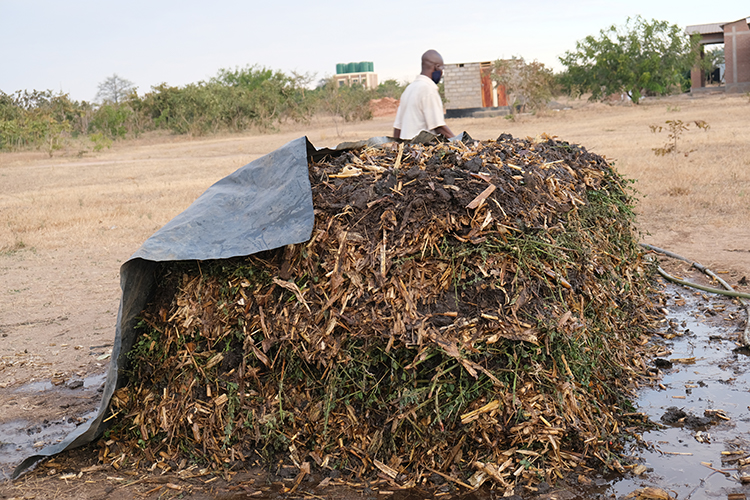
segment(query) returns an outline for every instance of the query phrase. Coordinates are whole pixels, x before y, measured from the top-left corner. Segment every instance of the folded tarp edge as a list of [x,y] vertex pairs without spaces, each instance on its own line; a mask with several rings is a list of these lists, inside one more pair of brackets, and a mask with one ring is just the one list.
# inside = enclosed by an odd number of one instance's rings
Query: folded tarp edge
[[191,205],[155,233],[120,267],[120,282],[122,291],[110,364],[98,412],[95,418],[79,426],[61,442],[45,447],[36,454],[25,459],[15,468],[11,477],[15,479],[40,460],[66,450],[87,444],[102,434],[105,429],[110,401],[116,389],[124,382],[122,368],[127,366],[127,354],[134,343],[137,318],[147,302],[154,284],[154,270],[157,262],[224,259],[248,255],[310,240],[314,222],[314,214],[307,159],[316,151],[306,137],[301,137],[244,166],[212,185]]

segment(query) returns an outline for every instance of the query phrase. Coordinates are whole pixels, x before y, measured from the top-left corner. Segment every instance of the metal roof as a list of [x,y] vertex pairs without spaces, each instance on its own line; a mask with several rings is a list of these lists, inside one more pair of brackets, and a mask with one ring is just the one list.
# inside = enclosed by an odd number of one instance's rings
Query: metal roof
[[[685,30],[687,34],[713,35],[718,34],[723,34],[724,30],[723,29],[724,25],[739,21],[743,19],[743,18],[737,19],[739,20],[720,23],[704,24],[687,26]],[[750,20],[750,16],[746,18],[744,18],[746,21]]]
[[715,23],[713,24],[707,24],[687,26],[685,30],[687,34],[698,34],[702,35],[713,34],[723,34],[723,25],[727,23]]

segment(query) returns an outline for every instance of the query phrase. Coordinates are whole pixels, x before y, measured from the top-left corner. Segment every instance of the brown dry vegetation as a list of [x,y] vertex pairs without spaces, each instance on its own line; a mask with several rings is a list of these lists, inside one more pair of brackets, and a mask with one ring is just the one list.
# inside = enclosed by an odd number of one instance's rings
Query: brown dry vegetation
[[[194,139],[161,135],[116,144],[109,150],[81,155],[74,145],[50,158],[43,152],[7,153],[0,155],[0,400],[0,422],[24,416],[60,413],[56,407],[45,408],[31,400],[22,405],[13,404],[10,389],[34,379],[48,379],[57,373],[63,380],[103,371],[102,361],[91,355],[112,342],[119,298],[119,266],[157,229],[188,206],[208,186],[239,167],[304,134],[318,147],[333,146],[340,142],[388,134],[392,129],[392,116],[355,124],[317,118],[310,124],[289,126],[273,135],[237,135]],[[717,95],[694,97],[686,96],[646,100],[638,106],[596,104],[583,101],[570,101],[571,109],[547,112],[542,116],[520,116],[514,121],[498,118],[450,120],[449,125],[455,132],[464,130],[477,139],[493,139],[503,132],[522,137],[545,133],[585,147],[612,160],[623,176],[637,180],[635,187],[640,193],[639,226],[645,233],[642,240],[694,259],[718,271],[728,271],[730,285],[750,273],[750,229],[747,224],[750,186],[750,135],[746,119],[750,106],[746,97]],[[664,125],[667,120],[705,120],[711,127],[705,131],[692,127],[679,139],[678,148],[689,155],[656,156],[652,149],[662,147],[667,140],[666,133],[652,134],[648,125]]]

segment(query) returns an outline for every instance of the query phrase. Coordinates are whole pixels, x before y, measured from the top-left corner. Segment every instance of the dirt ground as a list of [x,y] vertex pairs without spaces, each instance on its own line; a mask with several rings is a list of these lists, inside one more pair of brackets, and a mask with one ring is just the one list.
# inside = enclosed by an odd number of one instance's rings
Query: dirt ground
[[[72,145],[50,157],[42,152],[0,153],[0,426],[12,422],[70,419],[96,408],[100,376],[106,369],[113,340],[120,295],[119,267],[150,235],[184,209],[212,183],[253,160],[305,134],[316,147],[331,147],[341,142],[391,134],[393,115],[356,124],[318,117],[308,124],[285,125],[278,133],[263,135],[250,134],[197,138],[157,135],[114,144],[113,148],[96,153]],[[454,132],[465,131],[477,139],[492,139],[505,132],[522,137],[546,134],[580,145],[609,159],[624,176],[636,181],[638,226],[643,233],[642,241],[671,251],[706,265],[734,286],[750,274],[750,227],[747,223],[750,207],[750,133],[746,118],[750,103],[747,97],[711,94],[646,100],[639,106],[566,101],[540,116],[523,115],[512,121],[502,117],[448,120]],[[650,125],[665,126],[677,120],[692,125],[678,136],[677,153],[659,157],[653,150],[668,145],[667,131],[651,132]],[[92,491],[89,498],[104,498],[114,490]],[[0,496],[20,496],[19,490],[0,489]],[[692,124],[699,119],[711,126],[705,131]],[[181,493],[162,484],[164,492]],[[125,480],[111,482],[118,489]]]

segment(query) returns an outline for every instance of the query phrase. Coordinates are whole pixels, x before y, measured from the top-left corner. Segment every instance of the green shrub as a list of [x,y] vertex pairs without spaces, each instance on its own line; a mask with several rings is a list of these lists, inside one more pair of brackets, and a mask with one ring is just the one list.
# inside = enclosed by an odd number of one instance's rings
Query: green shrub
[[99,133],[109,138],[113,139],[124,138],[127,133],[127,123],[133,112],[127,105],[108,103],[104,103],[94,113],[89,126],[89,132],[94,133]]

